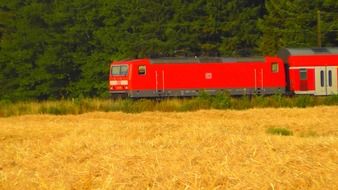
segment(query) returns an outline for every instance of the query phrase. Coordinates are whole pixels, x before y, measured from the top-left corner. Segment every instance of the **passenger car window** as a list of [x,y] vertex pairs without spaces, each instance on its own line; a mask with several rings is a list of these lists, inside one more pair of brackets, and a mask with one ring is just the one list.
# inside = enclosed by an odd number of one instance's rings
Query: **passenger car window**
[[305,69],[300,69],[300,80],[307,80],[307,70]]
[[279,72],[279,67],[278,63],[274,62],[271,64],[271,69],[273,73],[275,73]]
[[141,75],[145,75],[146,73],[146,66],[142,65],[140,66],[138,66],[138,74]]
[[320,71],[320,77],[321,83],[321,87],[324,87],[324,71]]
[[332,71],[330,71],[332,70],[328,71],[328,79],[329,87],[332,87]]

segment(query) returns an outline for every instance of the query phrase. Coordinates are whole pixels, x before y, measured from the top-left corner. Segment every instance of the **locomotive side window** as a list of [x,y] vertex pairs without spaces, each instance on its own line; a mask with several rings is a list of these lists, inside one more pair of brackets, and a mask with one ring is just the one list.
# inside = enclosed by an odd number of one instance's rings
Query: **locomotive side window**
[[307,70],[305,69],[300,69],[300,80],[307,80]]
[[138,74],[141,75],[145,75],[146,73],[146,66],[142,65],[140,66],[138,66]]
[[273,73],[277,73],[279,71],[279,67],[278,63],[274,62],[271,64],[271,69]]

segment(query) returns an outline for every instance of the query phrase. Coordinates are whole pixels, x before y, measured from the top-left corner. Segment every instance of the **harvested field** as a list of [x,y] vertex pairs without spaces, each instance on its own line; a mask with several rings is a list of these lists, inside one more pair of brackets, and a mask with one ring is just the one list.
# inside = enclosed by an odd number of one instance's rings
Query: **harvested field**
[[[79,115],[53,116],[49,115],[30,115],[5,118],[0,118],[0,189],[193,189],[338,189],[338,106],[300,109],[280,108],[253,109],[242,111],[218,111],[214,110],[180,113],[149,112],[136,114],[95,112]],[[291,136],[280,136],[267,133],[269,128],[282,128],[293,132]]]

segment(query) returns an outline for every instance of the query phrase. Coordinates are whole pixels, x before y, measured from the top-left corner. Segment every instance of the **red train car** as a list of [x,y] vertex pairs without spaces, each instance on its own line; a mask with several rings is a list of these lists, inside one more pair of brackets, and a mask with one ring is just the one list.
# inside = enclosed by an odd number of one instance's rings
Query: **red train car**
[[336,94],[338,93],[338,83],[337,79],[338,67],[338,48],[315,48],[311,49],[283,49],[278,52],[278,56],[283,60],[286,66],[286,71],[287,89],[295,94],[327,95]]
[[276,57],[266,57],[262,58],[170,58],[148,59],[140,59],[112,62],[109,79],[109,89],[111,94],[126,95],[130,97],[143,97],[196,96],[203,90],[210,94],[215,94],[218,92],[227,91],[232,95],[255,94],[264,94],[285,93],[286,87],[284,64],[282,60]]

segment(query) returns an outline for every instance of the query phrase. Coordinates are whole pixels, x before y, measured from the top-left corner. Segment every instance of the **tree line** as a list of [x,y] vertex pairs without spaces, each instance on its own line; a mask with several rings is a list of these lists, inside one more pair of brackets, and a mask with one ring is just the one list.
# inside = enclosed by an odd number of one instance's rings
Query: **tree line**
[[[319,33],[322,46],[338,46],[338,1],[334,0],[181,0],[131,0],[127,1],[113,0],[0,0],[0,99],[16,100],[35,99],[52,99],[86,97],[102,97],[107,96],[107,81],[109,70],[109,63],[113,60],[144,57],[163,56],[241,56],[274,55],[279,48],[286,47],[317,47]],[[320,22],[320,31],[317,29]]]

